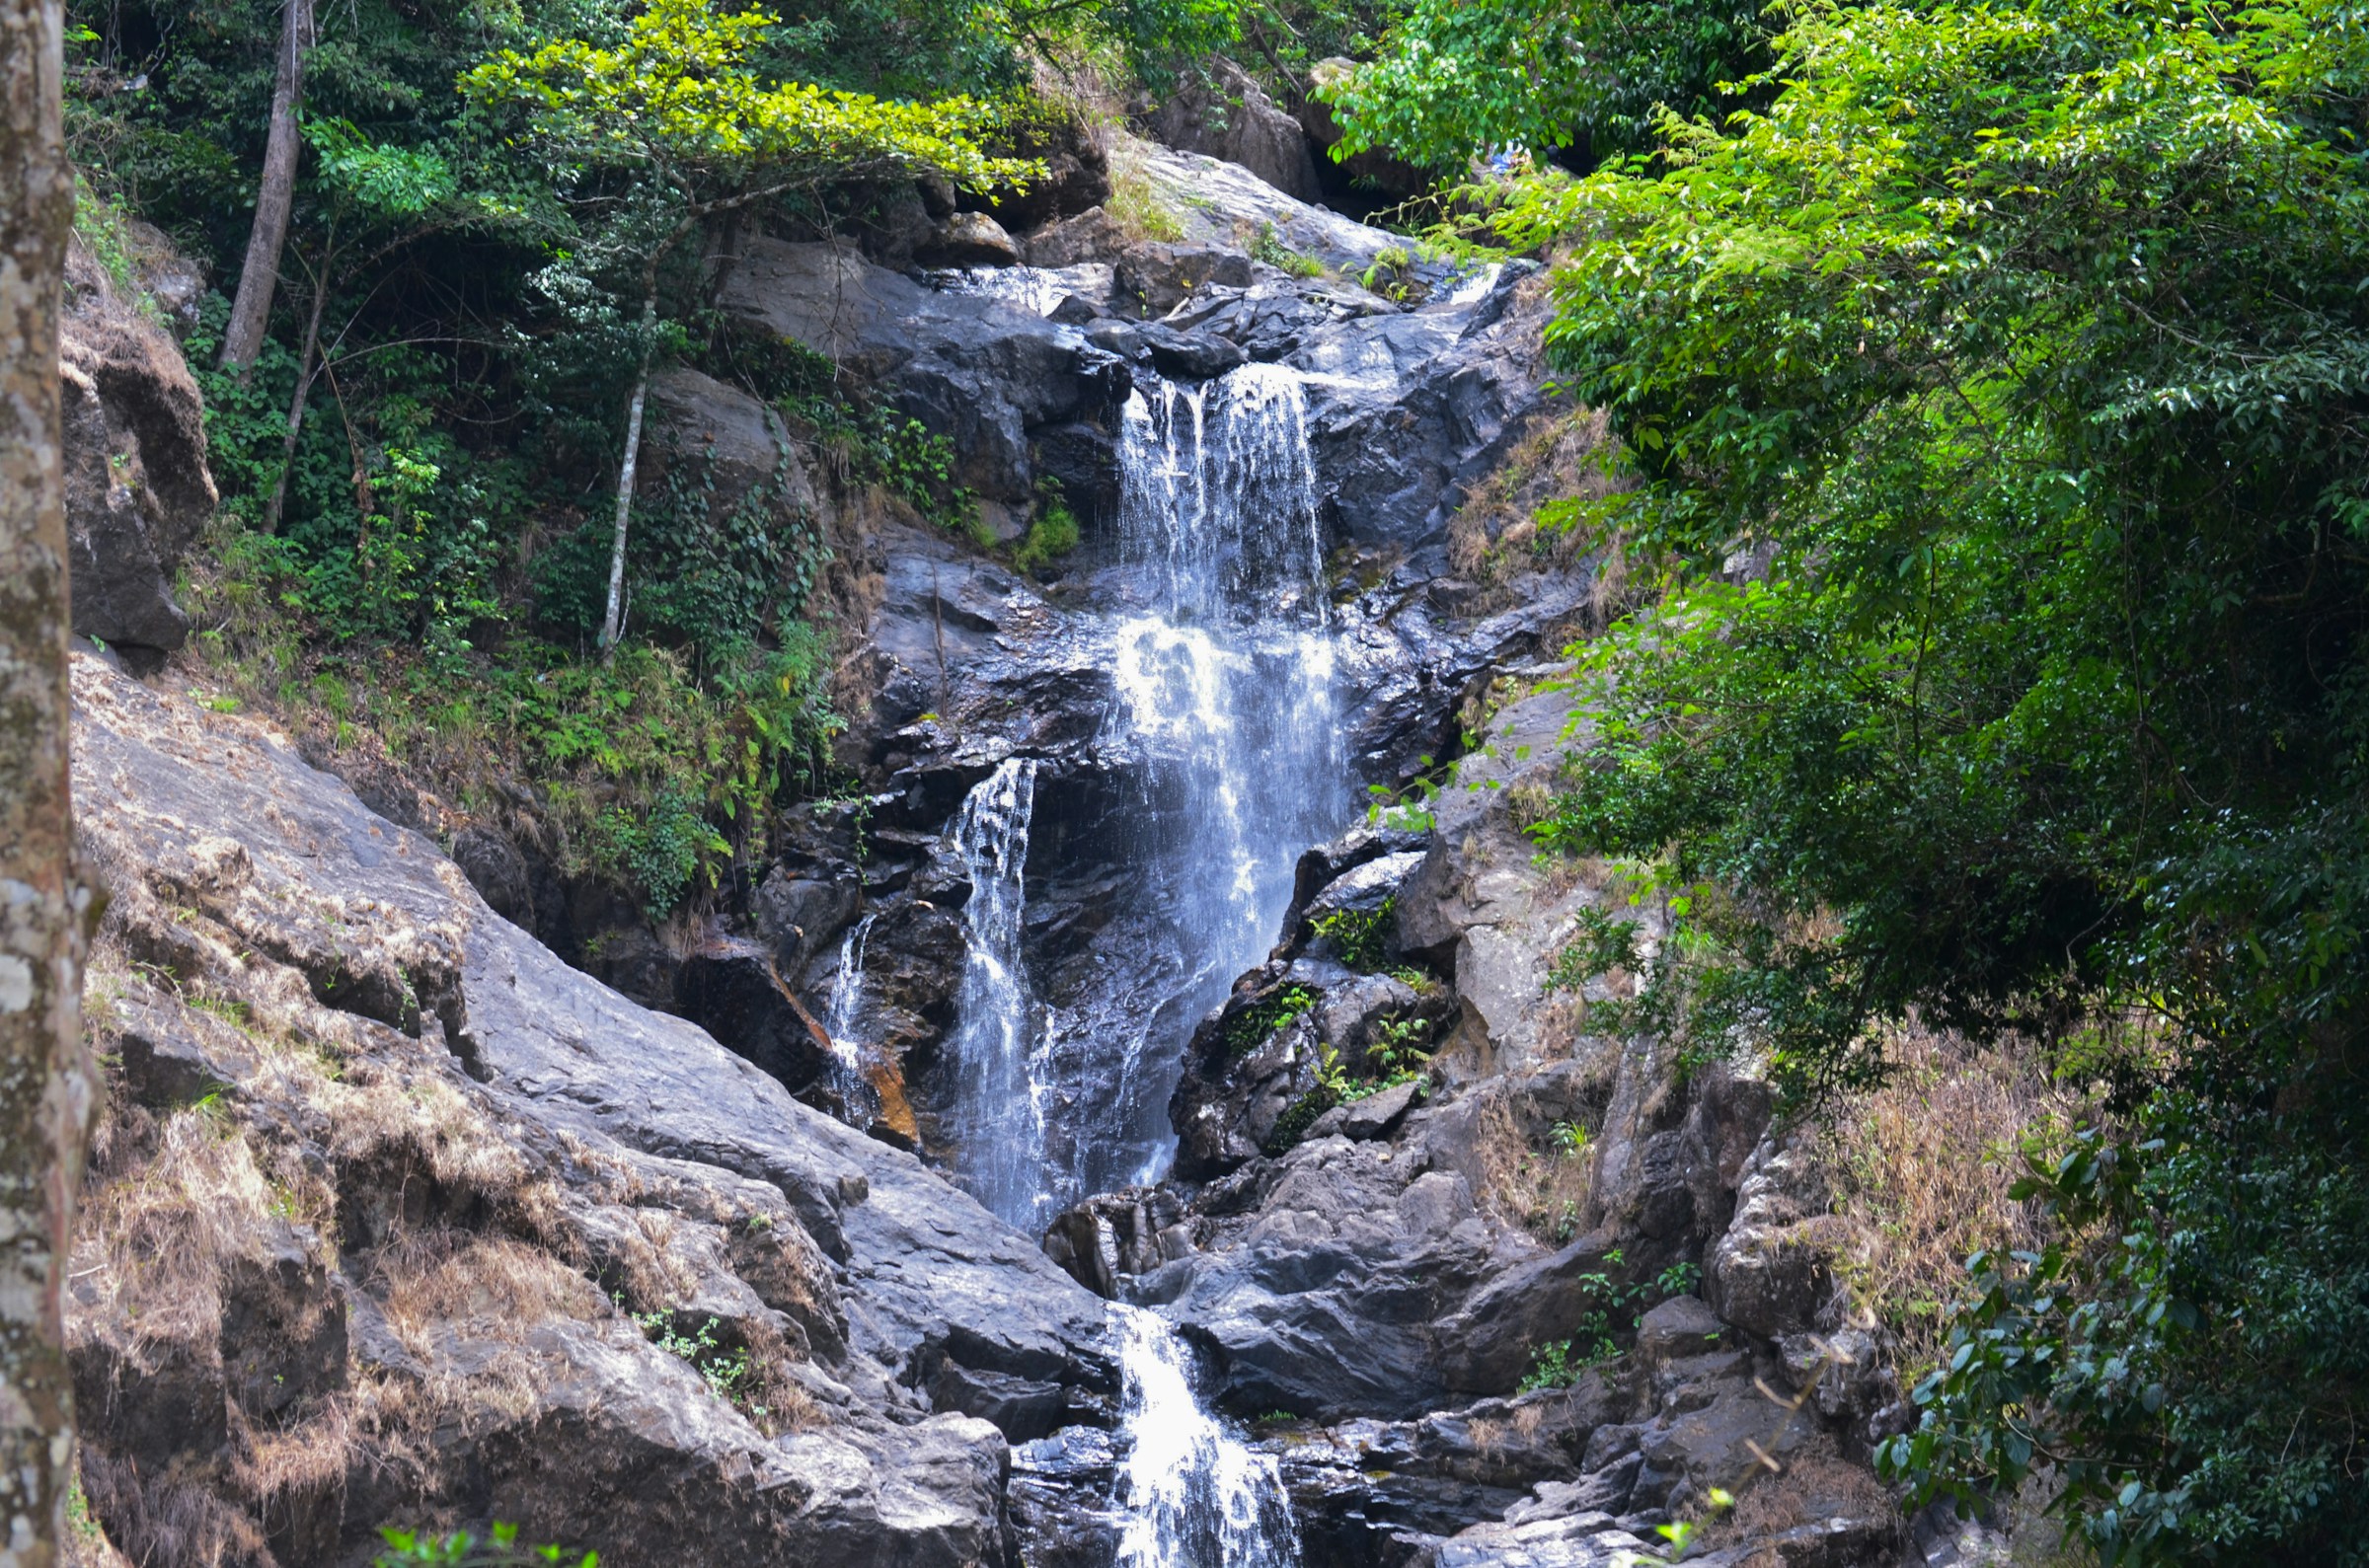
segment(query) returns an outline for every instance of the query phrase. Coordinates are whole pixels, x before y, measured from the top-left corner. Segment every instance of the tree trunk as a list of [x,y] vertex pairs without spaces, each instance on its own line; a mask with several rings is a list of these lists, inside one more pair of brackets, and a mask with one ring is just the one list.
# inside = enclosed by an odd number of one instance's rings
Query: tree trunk
[[305,63],[314,39],[314,0],[285,0],[272,105],[256,212],[231,317],[223,341],[220,365],[245,377],[262,346],[267,325],[292,202],[292,192],[300,152],[298,120]]
[[650,370],[651,335],[654,329],[655,294],[647,293],[641,323],[641,347],[637,378],[630,403],[628,426],[617,490],[612,555],[605,614],[598,643],[605,653],[612,650],[622,635],[623,591],[629,517],[638,469],[638,458]]
[[79,1020],[83,917],[91,899],[73,869],[69,794],[67,537],[63,513],[58,349],[62,266],[74,196],[61,128],[61,8],[57,0],[0,0],[0,1568],[52,1568],[62,1557],[63,1509],[74,1460],[71,1382],[63,1347],[61,1301],[73,1207],[94,1092]]
[[325,278],[315,288],[300,355],[299,373],[289,409],[283,442],[283,460],[265,510],[264,532],[275,535],[280,520],[311,387],[316,375],[319,331],[328,290]]

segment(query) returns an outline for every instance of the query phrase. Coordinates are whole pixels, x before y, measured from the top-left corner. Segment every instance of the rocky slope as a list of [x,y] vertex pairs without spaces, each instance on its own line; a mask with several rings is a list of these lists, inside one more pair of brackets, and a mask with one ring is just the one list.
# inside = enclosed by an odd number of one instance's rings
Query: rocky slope
[[[683,368],[652,388],[659,446],[705,465],[720,506],[780,480],[843,549],[861,625],[844,661],[858,795],[798,808],[780,845],[697,924],[663,930],[556,876],[526,789],[503,816],[458,814],[369,753],[285,737],[87,656],[77,661],[79,810],[112,897],[89,1008],[114,1089],[70,1296],[94,1517],[138,1562],[366,1561],[379,1525],[518,1521],[532,1536],[597,1544],[607,1561],[1109,1564],[1116,1535],[1108,1299],[1154,1307],[1200,1348],[1209,1398],[1255,1428],[1291,1489],[1307,1564],[1606,1564],[1733,1491],[1709,1561],[1827,1568],[1949,1559],[1955,1545],[1909,1530],[1864,1466],[1869,1445],[1903,1419],[1881,1348],[1842,1288],[1859,1235],[1829,1214],[1817,1163],[1749,1075],[1680,1073],[1653,1042],[1588,1024],[1628,976],[1550,991],[1546,974],[1591,910],[1639,920],[1600,867],[1540,867],[1521,830],[1549,784],[1567,709],[1548,660],[1587,615],[1589,572],[1468,503],[1553,431],[1584,429],[1539,394],[1540,280],[1389,259],[1398,242],[1201,154],[1134,144],[1114,155],[1174,204],[1179,240],[1133,238],[1104,207],[1109,159],[1085,148],[1038,210],[971,213],[925,189],[859,247],[750,237],[721,282],[736,330],[828,353],[940,435],[1007,540],[1053,480],[1085,525],[1081,550],[1056,569],[1026,575],[880,497],[844,495],[746,391]],[[1190,1031],[1174,1098],[1148,1113],[1180,1139],[1172,1178],[1080,1203],[1039,1238],[1003,1226],[930,1167],[960,1166],[947,1061],[973,887],[949,826],[965,793],[1010,758],[1031,759],[1037,793],[1023,952],[1044,997],[1165,995],[1178,959],[1128,815],[1154,774],[1118,727],[1108,617],[1136,591],[1115,545],[1130,395],[1164,388],[1190,399],[1251,363],[1284,366],[1302,390],[1350,782],[1393,788],[1466,752],[1425,821],[1359,827],[1307,853],[1275,951]],[[162,591],[169,563],[134,547],[183,523],[106,502],[125,579]],[[135,421],[105,411],[85,422],[102,471]],[[1289,178],[1288,119],[1251,118]]]
[[77,659],[77,792],[83,835],[112,894],[90,1008],[100,1047],[118,1067],[70,1296],[87,1481],[98,1516],[135,1560],[362,1561],[385,1522],[513,1519],[539,1536],[596,1541],[613,1561],[968,1563],[1002,1555],[1005,1442],[1101,1409],[1110,1387],[1097,1301],[918,1161],[810,1110],[689,1023],[642,1008],[563,963],[490,909],[433,845],[375,816],[262,727],[136,685],[88,657]]

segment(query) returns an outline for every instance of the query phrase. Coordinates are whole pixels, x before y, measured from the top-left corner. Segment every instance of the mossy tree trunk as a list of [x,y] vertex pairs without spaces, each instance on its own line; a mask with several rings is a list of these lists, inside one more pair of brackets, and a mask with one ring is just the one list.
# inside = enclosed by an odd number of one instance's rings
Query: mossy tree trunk
[[61,132],[61,8],[57,0],[0,0],[0,1568],[48,1568],[60,1561],[63,1509],[74,1460],[71,1383],[63,1346],[61,1301],[72,1214],[93,1096],[93,1079],[79,1032],[83,917],[90,900],[72,865],[69,788],[67,539],[63,513],[58,350],[63,259],[74,197]]

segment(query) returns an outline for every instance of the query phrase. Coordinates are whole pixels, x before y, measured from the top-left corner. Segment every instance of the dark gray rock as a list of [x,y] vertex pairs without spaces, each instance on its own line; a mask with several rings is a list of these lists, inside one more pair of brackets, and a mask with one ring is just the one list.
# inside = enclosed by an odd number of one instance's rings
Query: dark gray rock
[[900,411],[951,440],[957,456],[959,480],[993,500],[1021,506],[1032,501],[1034,474],[1028,458],[1031,429],[1111,416],[1130,389],[1123,364],[1087,343],[1074,330],[981,293],[933,291],[874,264],[845,247],[753,240],[720,291],[719,306],[757,331],[799,342],[881,388]]
[[453,859],[487,903],[497,914],[530,931],[536,926],[531,872],[525,858],[508,837],[485,825],[472,824],[454,835],[449,852]]
[[1148,324],[1140,330],[1143,345],[1157,371],[1172,380],[1204,381],[1220,377],[1247,361],[1244,350],[1224,338],[1210,335],[1182,333],[1156,324]]
[[183,645],[190,623],[170,591],[181,558],[209,518],[216,503],[198,392],[172,337],[116,294],[103,267],[78,244],[68,261],[69,306],[59,324],[62,447],[74,630],[144,665]]
[[1147,319],[1163,318],[1204,285],[1215,284],[1241,288],[1251,285],[1254,276],[1251,260],[1238,249],[1214,244],[1173,244],[1154,242],[1131,247],[1116,264],[1114,284],[1116,295],[1128,314]]
[[957,212],[949,216],[940,226],[929,243],[917,250],[915,259],[926,266],[1014,265],[1020,261],[1019,250],[1000,222],[984,212]]

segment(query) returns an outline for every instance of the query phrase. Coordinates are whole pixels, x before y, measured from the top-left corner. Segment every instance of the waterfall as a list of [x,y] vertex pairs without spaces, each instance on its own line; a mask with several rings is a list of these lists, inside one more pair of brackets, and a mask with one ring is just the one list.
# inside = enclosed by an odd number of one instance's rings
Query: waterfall
[[1176,962],[1159,995],[1091,996],[1048,1019],[1048,1052],[1081,1063],[1092,1081],[1078,1097],[1095,1124],[1069,1142],[1060,1180],[1069,1196],[1159,1179],[1175,1147],[1165,1111],[1186,1034],[1236,975],[1264,956],[1286,904],[1297,855],[1336,832],[1350,809],[1335,693],[1335,651],[1324,589],[1323,540],[1301,382],[1291,370],[1253,363],[1199,389],[1154,383],[1130,397],[1123,423],[1120,553],[1148,602],[1111,625],[1111,667],[1117,700],[1108,719],[1110,738],[1146,760],[1138,843],[1149,884],[1159,887]]
[[1036,762],[1011,757],[970,790],[955,821],[955,847],[970,875],[972,890],[964,909],[966,959],[957,999],[957,1022],[950,1050],[957,1081],[958,1114],[965,1124],[962,1183],[993,1213],[1028,1232],[1039,1231],[1048,1217],[1044,1157],[1043,1090],[1032,1061],[1040,1031],[1022,954],[1025,868],[1033,804]]
[[1143,1309],[1115,1303],[1109,1307],[1124,1386],[1119,1438],[1126,1451],[1117,1477],[1116,1502],[1125,1514],[1115,1568],[1290,1568],[1298,1562],[1290,1506],[1273,1460],[1249,1449],[1200,1406],[1192,1390],[1186,1349],[1163,1319]]
[[824,1019],[834,1052],[842,1068],[852,1072],[858,1067],[855,1032],[864,991],[863,967],[868,934],[878,917],[868,913],[852,928],[841,944]]
[[1030,1231],[1081,1196],[1159,1179],[1176,1147],[1166,1110],[1192,1025],[1271,944],[1300,852],[1336,833],[1352,810],[1335,697],[1335,649],[1325,591],[1323,538],[1301,380],[1282,366],[1253,364],[1191,389],[1145,377],[1123,412],[1119,556],[1133,603],[1105,622],[1115,697],[1105,725],[1112,751],[1140,759],[1141,794],[1126,842],[1142,890],[1125,911],[1130,953],[1051,1008],[1036,1001],[1023,962],[1021,862],[1026,859],[1034,763],[1011,760],[969,793],[955,833],[975,889],[965,917],[969,948],[953,1044],[962,1180],[996,1214]]

